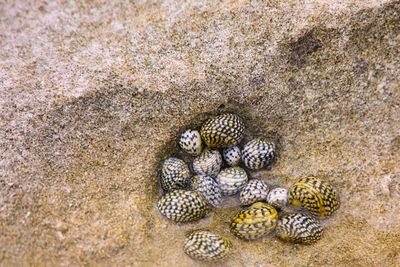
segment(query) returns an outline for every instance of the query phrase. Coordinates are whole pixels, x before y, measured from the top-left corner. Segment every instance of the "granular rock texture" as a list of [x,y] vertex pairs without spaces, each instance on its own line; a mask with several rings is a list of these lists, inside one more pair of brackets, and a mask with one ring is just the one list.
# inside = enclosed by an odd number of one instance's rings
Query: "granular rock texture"
[[[207,228],[231,238],[235,251],[221,266],[375,266],[400,266],[400,248],[400,2],[391,0],[239,1],[39,1],[16,0],[0,2],[0,265],[70,266],[95,265],[172,266],[178,258],[180,266],[206,266],[185,256],[182,247],[184,232],[199,228]],[[322,176],[334,186],[341,199],[341,207],[335,214],[322,222],[326,227],[322,239],[312,246],[290,245],[271,237],[252,242],[242,242],[231,235],[225,224],[238,208],[224,208],[193,224],[177,225],[169,222],[159,214],[155,205],[160,195],[157,175],[159,162],[178,151],[178,135],[187,128],[196,128],[211,115],[221,112],[235,112],[244,119],[246,126],[257,134],[266,134],[277,140],[277,160],[270,170],[260,170],[250,175],[272,185],[287,187],[299,178],[306,176]]]

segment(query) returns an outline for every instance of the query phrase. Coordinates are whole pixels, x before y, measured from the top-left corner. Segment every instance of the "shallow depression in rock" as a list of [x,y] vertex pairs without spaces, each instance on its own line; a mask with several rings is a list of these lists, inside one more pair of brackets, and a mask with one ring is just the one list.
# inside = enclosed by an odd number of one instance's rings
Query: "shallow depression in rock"
[[72,2],[38,6],[13,5],[3,9],[7,26],[3,27],[1,65],[3,72],[0,130],[1,155],[0,200],[0,261],[5,265],[105,265],[168,266],[180,259],[183,265],[203,265],[187,258],[181,248],[184,232],[202,227],[209,227],[229,236],[225,223],[237,208],[227,207],[194,224],[177,225],[164,220],[154,206],[158,198],[157,171],[160,160],[177,152],[176,138],[184,128],[199,125],[208,115],[223,110],[240,114],[255,134],[264,133],[278,139],[280,155],[273,168],[252,174],[274,185],[288,186],[298,178],[310,175],[326,177],[338,191],[343,203],[339,212],[327,220],[326,230],[321,240],[313,246],[286,245],[271,236],[259,241],[245,242],[232,238],[236,251],[224,266],[260,265],[328,265],[397,266],[399,261],[400,227],[398,208],[400,199],[399,186],[399,61],[398,41],[400,8],[397,1],[345,1],[340,4],[314,1],[315,8],[292,2],[216,2],[200,5],[198,1],[189,1],[184,7],[173,1],[162,4],[104,4],[95,2],[77,6]]

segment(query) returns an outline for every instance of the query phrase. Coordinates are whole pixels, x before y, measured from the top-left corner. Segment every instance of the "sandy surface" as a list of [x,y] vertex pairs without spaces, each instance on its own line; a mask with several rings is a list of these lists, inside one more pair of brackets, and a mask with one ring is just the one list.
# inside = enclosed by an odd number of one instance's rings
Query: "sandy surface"
[[[185,231],[198,228],[209,228],[225,235],[232,240],[236,251],[220,266],[400,266],[400,1],[292,1],[89,1],[72,4],[67,1],[3,1],[0,5],[0,265],[73,266],[91,265],[176,266],[206,266],[185,256],[181,248]],[[330,181],[339,193],[343,204],[336,214],[323,222],[326,228],[323,239],[312,246],[291,245],[283,243],[271,236],[255,242],[240,241],[229,233],[226,222],[235,211],[236,198],[229,199],[225,208],[214,211],[206,218],[194,224],[176,225],[162,218],[154,206],[160,194],[157,182],[157,170],[160,160],[177,152],[177,135],[187,127],[199,126],[209,114],[233,110],[245,119],[249,134],[265,134],[277,139],[279,146],[279,157],[272,169],[250,173],[272,185],[288,186],[295,180],[306,175],[319,175]]]

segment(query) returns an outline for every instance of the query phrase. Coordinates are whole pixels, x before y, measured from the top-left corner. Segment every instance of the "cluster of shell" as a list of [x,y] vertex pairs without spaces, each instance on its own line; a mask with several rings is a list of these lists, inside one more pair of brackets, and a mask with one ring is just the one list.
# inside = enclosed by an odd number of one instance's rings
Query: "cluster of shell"
[[[181,223],[196,221],[206,216],[212,208],[217,209],[222,205],[224,196],[239,194],[239,199],[244,208],[232,216],[230,223],[230,232],[240,239],[249,240],[258,239],[274,231],[279,239],[294,243],[311,244],[319,240],[322,234],[322,228],[318,217],[329,216],[340,207],[337,195],[329,183],[317,177],[308,177],[297,180],[289,189],[279,187],[271,189],[266,183],[258,179],[249,179],[248,171],[262,169],[271,164],[275,156],[275,144],[264,137],[257,137],[242,145],[242,150],[239,145],[243,138],[245,128],[243,120],[235,114],[227,113],[210,118],[204,123],[199,131],[190,129],[181,134],[179,144],[185,152],[195,157],[190,168],[184,160],[174,157],[168,158],[163,163],[161,169],[161,185],[165,193],[159,200],[157,206],[161,214],[173,221]],[[223,258],[231,251],[232,245],[228,239],[216,233],[206,230],[198,230],[187,234],[183,247],[186,254],[195,259],[211,261]],[[277,214],[289,206],[303,209],[299,212]]]

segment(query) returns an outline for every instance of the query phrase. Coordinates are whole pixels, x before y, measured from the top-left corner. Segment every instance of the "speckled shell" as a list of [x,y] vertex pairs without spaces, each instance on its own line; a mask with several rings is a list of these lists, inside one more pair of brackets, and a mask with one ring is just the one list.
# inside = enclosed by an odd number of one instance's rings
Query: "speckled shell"
[[266,140],[268,139],[258,137],[250,141],[244,145],[242,152],[242,160],[246,167],[250,169],[255,170],[260,169],[266,166],[271,162],[275,155],[275,144],[272,142]]
[[220,187],[223,194],[224,195],[233,195],[237,193],[244,187],[248,180],[248,178],[247,174],[245,170],[239,167],[230,167],[222,170],[218,175],[216,179],[216,180]]
[[245,129],[243,121],[239,116],[230,113],[226,113],[211,118],[207,120],[201,128],[200,133],[201,137],[208,147],[213,148],[220,148],[233,146],[239,143],[243,137],[244,129]]
[[250,240],[259,238],[274,230],[278,219],[278,212],[271,206],[265,203],[260,202],[256,202],[251,206],[241,211],[233,217],[232,216],[230,227],[231,232],[238,237],[243,239]]
[[239,147],[235,146],[232,146],[234,147],[224,148],[222,154],[225,161],[229,166],[238,166],[241,160],[241,152]]
[[222,163],[222,158],[220,152],[217,150],[210,150],[206,149],[199,155],[201,156],[196,157],[193,162],[193,169],[196,174],[201,175],[206,175],[214,177],[218,176],[217,175],[220,171]]
[[207,203],[203,197],[198,193],[193,191],[181,190],[175,190],[165,194],[158,202],[157,206],[161,214],[173,221],[178,222],[189,222],[194,221],[200,219],[206,215],[209,211]]
[[179,142],[180,147],[186,152],[191,155],[196,156],[200,155],[203,147],[201,138],[200,134],[197,130],[193,130],[189,129],[187,130],[181,134]]
[[267,199],[267,203],[278,209],[283,209],[286,205],[287,207],[288,199],[288,190],[285,188],[274,188],[276,189],[272,189],[268,194]]
[[322,233],[322,228],[320,224],[319,220],[309,215],[297,213],[293,214],[286,215],[279,219],[276,228],[276,233],[277,237],[284,241],[288,242],[306,244],[312,244],[321,239]]
[[230,252],[232,247],[231,242],[227,239],[219,235],[209,231],[202,230],[198,230],[189,234],[184,241],[183,249],[186,254],[192,258],[198,260],[209,261],[213,261],[221,259],[227,256]]
[[219,207],[222,203],[222,193],[220,188],[218,184],[212,177],[204,175],[197,175],[193,177],[192,176],[191,184],[191,188],[195,191],[202,195],[207,202],[211,205],[215,207]]
[[175,189],[182,189],[187,188],[189,181],[190,176],[190,172],[189,168],[186,163],[182,160],[177,158],[173,157],[166,159],[163,163],[161,171],[161,185],[163,189],[168,192]]
[[328,216],[338,209],[340,205],[336,194],[334,190],[331,185],[327,182],[315,177],[307,177],[298,180],[290,187],[289,192],[289,204],[295,207],[302,207],[308,210],[314,214],[320,216]]
[[249,181],[241,191],[240,196],[240,201],[242,205],[248,205],[252,204],[256,202],[263,201],[267,198],[268,192],[269,190],[267,185],[262,181],[257,179],[254,179]]

